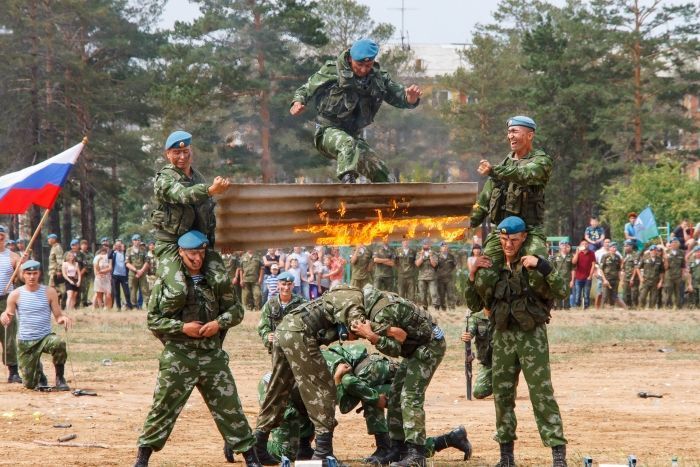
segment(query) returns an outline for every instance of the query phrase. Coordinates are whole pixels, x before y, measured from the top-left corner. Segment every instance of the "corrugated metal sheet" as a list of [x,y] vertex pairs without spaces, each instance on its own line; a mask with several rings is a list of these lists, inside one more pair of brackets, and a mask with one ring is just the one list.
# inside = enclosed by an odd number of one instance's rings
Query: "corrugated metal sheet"
[[[432,218],[446,216],[469,216],[477,195],[477,183],[460,183],[326,184],[234,184],[227,192],[217,198],[217,216],[216,247],[224,252],[273,247],[306,246],[316,244],[319,235],[306,232],[294,232],[294,228],[325,224],[319,214],[326,211],[329,223],[347,223],[377,221],[379,209],[384,219]],[[391,234],[390,239],[400,239],[404,232],[398,231]],[[425,236],[432,232],[428,229],[418,229],[417,234]],[[466,227],[466,221],[449,227]]]

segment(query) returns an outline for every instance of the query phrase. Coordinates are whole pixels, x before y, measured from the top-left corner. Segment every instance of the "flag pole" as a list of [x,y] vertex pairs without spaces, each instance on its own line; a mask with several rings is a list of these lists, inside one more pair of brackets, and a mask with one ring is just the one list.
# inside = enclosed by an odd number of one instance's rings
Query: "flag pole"
[[24,252],[14,270],[10,280],[6,286],[2,294],[6,294],[10,286],[14,281],[20,268],[21,263],[28,258],[32,250],[32,246],[36,239],[42,227],[52,209],[46,209],[46,210],[26,247]]

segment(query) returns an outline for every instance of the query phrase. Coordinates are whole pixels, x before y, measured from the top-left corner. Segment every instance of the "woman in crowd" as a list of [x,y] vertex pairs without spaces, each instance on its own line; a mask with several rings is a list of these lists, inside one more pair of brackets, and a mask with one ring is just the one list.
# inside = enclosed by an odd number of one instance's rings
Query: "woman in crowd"
[[93,261],[94,275],[94,290],[95,294],[93,300],[93,309],[104,308],[105,306],[110,310],[112,306],[112,291],[111,287],[112,279],[112,267],[111,262],[108,257],[108,247],[102,246]]
[[71,251],[66,253],[65,258],[62,264],[62,274],[65,280],[66,294],[66,309],[69,310],[74,309],[77,301],[77,296],[80,289],[81,280],[80,267],[76,260],[75,254]]

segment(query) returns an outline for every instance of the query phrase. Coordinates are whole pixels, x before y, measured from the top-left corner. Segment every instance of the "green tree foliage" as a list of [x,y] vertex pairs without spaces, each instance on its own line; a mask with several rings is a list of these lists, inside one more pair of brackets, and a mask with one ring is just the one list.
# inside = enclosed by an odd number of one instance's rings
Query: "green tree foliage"
[[395,32],[394,26],[387,23],[376,23],[370,18],[368,6],[359,4],[354,0],[319,0],[318,5],[318,13],[324,24],[324,31],[329,39],[328,43],[319,50],[324,56],[335,57],[342,50],[349,48],[354,41],[363,38],[370,38],[381,44],[386,43]]

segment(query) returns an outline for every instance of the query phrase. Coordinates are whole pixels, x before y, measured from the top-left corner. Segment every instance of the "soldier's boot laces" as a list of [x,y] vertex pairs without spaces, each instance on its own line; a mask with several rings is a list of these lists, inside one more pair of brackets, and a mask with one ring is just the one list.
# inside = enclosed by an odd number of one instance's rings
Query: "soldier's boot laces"
[[254,433],[256,440],[254,447],[255,453],[260,464],[265,465],[278,465],[280,462],[280,460],[275,458],[268,452],[267,448],[267,444],[269,437],[269,432],[264,432],[257,430]]
[[514,458],[514,442],[510,441],[512,442],[506,443],[500,443],[500,462],[493,467],[514,467],[516,466]]
[[231,445],[230,445],[225,440],[223,450],[225,458],[228,463],[233,463],[235,462],[233,449]]
[[435,438],[435,448],[438,452],[450,447],[458,449],[464,453],[464,461],[469,460],[472,454],[472,445],[468,439],[467,432],[464,426],[461,425],[451,431],[441,436]]
[[246,467],[262,467],[262,465],[258,458],[254,447],[251,447],[246,451],[242,453],[245,463]]
[[424,446],[406,442],[406,454],[400,461],[391,463],[389,467],[426,467],[426,462]]
[[312,436],[300,438],[299,446],[296,455],[296,460],[310,460],[314,454],[314,450],[310,442],[313,440],[313,434]]
[[380,433],[374,435],[376,444],[376,450],[370,455],[361,460],[364,464],[378,465],[382,465],[382,460],[390,453],[391,449],[391,441],[388,433]]
[[69,391],[70,389],[64,377],[64,373],[65,367],[63,364],[55,364],[56,379],[55,384],[56,390],[61,391]]
[[7,383],[17,383],[21,384],[23,382],[19,374],[17,365],[8,365],[8,371],[9,371]]
[[347,172],[341,176],[341,183],[344,183],[353,184],[357,183],[357,175],[353,172]]
[[560,445],[552,447],[553,467],[567,467],[566,454],[566,445]]
[[149,459],[153,451],[151,447],[139,446],[138,449],[136,461],[133,467],[148,467]]
[[397,462],[403,458],[406,454],[407,447],[405,442],[402,440],[390,440],[390,447],[386,456],[378,457],[379,465],[388,465],[393,462]]

